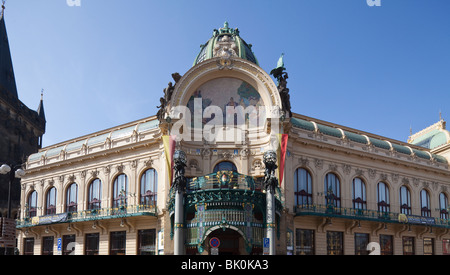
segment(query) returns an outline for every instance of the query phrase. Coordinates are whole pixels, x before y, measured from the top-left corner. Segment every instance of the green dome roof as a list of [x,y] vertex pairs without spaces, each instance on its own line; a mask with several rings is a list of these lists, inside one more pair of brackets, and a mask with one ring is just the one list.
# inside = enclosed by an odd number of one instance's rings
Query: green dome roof
[[236,29],[229,28],[228,22],[225,22],[224,27],[217,30],[216,28],[213,32],[213,37],[208,40],[205,44],[200,46],[201,48],[200,52],[195,59],[194,66],[208,59],[216,57],[237,57],[245,59],[258,65],[259,64],[254,54],[251,49],[252,45],[245,42],[239,35],[239,31],[236,27]]

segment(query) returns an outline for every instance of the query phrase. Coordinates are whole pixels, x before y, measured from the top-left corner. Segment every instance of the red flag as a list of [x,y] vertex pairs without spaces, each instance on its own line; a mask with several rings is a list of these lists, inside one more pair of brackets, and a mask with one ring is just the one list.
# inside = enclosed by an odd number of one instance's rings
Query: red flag
[[281,186],[283,178],[285,165],[285,161],[287,149],[288,138],[288,134],[278,134],[279,142],[279,147],[277,156],[278,158],[279,168],[278,166],[279,172],[279,182],[280,186]]
[[162,137],[164,146],[166,161],[167,168],[170,182],[170,185],[172,185],[173,163],[173,156],[174,154],[176,141],[175,140],[176,136],[175,135],[172,135],[168,136],[164,136]]

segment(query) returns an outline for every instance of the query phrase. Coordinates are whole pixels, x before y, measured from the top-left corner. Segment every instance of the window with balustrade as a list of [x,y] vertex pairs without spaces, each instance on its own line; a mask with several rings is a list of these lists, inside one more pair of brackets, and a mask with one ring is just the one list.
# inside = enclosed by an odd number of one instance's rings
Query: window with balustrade
[[354,209],[366,210],[367,208],[366,191],[366,187],[365,183],[362,179],[357,177],[353,179],[353,201],[352,199]]
[[294,187],[295,203],[297,206],[306,205],[311,205],[312,203],[312,185],[311,174],[306,169],[302,168],[297,168],[294,174]]
[[157,192],[158,178],[157,173],[155,169],[148,169],[142,174],[140,182],[140,205],[150,206],[155,205],[156,205],[157,199]]
[[411,205],[411,194],[409,188],[403,185],[400,189],[400,213],[408,215],[410,215],[412,214]]
[[55,187],[53,187],[49,190],[48,190],[46,198],[46,203],[45,214],[47,215],[51,215],[56,214],[56,199],[57,191]]
[[102,187],[102,183],[100,179],[95,179],[90,183],[88,193],[88,209],[91,210],[100,209],[101,207]]
[[66,212],[77,212],[78,200],[77,202],[78,196],[78,186],[76,183],[72,183],[67,189],[66,194]]

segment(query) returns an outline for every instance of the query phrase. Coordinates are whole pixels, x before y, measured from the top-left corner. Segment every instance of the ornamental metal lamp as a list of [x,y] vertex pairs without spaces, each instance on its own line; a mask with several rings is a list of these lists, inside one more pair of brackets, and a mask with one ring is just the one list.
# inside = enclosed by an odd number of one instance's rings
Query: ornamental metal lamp
[[0,166],[0,174],[4,175],[9,174],[9,184],[8,203],[8,208],[7,219],[11,218],[11,186],[15,178],[19,178],[19,179],[25,176],[26,172],[22,169],[21,170],[21,165],[14,166],[12,169],[8,164],[4,164]]
[[185,253],[184,240],[184,193],[186,182],[185,173],[185,169],[187,161],[185,152],[177,149],[174,153],[174,165],[175,175],[173,185],[174,190],[175,188],[175,209],[174,232],[174,255],[182,255]]

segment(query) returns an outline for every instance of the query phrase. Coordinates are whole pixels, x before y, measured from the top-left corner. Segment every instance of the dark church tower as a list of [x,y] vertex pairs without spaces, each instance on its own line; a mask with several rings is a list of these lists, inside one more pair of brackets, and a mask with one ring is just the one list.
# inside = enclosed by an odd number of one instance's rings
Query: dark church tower
[[[45,132],[45,127],[46,123],[42,97],[37,111],[32,110],[19,100],[8,39],[5,23],[4,12],[4,6],[2,6],[0,18],[0,165],[5,164],[12,166],[24,163],[29,155],[38,151],[42,144],[42,137]],[[8,199],[8,175],[0,175],[0,216],[6,217]],[[16,179],[12,186],[12,217],[14,217],[20,201],[20,182]]]

